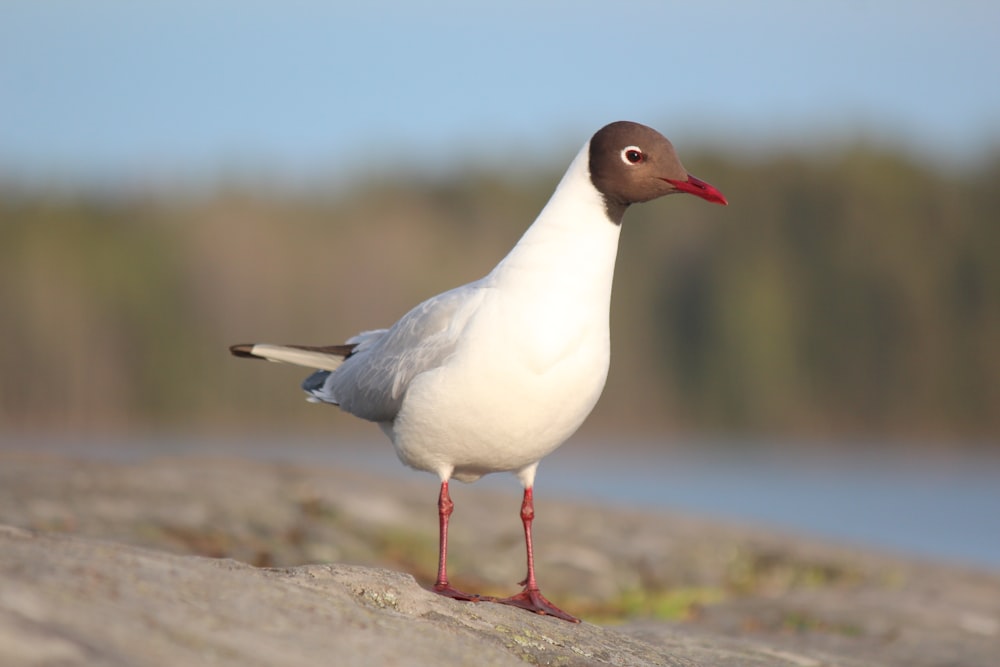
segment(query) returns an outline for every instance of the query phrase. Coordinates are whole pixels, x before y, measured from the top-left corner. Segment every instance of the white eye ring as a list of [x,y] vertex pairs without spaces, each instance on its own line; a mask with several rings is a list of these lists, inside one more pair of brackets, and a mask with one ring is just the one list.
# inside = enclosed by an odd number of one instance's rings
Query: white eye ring
[[634,166],[645,161],[646,157],[640,148],[634,145],[630,145],[622,149],[620,156],[624,163],[629,166]]

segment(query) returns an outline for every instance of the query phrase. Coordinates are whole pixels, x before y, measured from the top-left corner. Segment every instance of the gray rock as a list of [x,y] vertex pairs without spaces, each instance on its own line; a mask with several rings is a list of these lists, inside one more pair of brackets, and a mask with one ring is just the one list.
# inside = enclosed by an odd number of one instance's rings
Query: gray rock
[[422,589],[411,576],[387,570],[343,565],[322,565],[264,570],[231,560],[174,555],[107,542],[33,532],[6,526],[0,528],[0,665],[315,665],[319,664],[354,665],[787,665],[820,664],[812,658],[734,642],[697,640],[677,633],[657,636],[654,642],[591,624],[575,625],[496,604],[455,602]]
[[[133,463],[111,463],[0,452],[0,522],[15,526],[0,529],[0,665],[369,665],[563,664],[568,665],[862,665],[987,667],[1000,655],[1000,577],[992,573],[903,559],[760,530],[671,514],[655,514],[542,500],[536,524],[541,582],[550,600],[591,622],[575,625],[496,604],[456,602],[422,589],[433,580],[436,546],[435,485],[427,479],[382,478],[349,471],[229,460],[162,459]],[[452,536],[453,578],[457,586],[492,594],[512,594],[524,567],[516,495],[458,486]]]

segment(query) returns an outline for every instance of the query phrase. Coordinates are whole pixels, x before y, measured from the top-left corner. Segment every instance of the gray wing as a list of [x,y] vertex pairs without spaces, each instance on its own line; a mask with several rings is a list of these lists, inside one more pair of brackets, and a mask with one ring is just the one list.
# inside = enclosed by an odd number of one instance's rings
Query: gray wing
[[387,422],[394,419],[399,410],[410,382],[421,373],[440,366],[454,352],[467,322],[479,303],[482,293],[480,283],[471,283],[436,296],[416,306],[389,329],[366,332],[349,340],[359,344],[344,363],[335,371],[319,371],[305,381],[303,388],[316,400],[337,404],[344,410],[361,418],[377,422]]

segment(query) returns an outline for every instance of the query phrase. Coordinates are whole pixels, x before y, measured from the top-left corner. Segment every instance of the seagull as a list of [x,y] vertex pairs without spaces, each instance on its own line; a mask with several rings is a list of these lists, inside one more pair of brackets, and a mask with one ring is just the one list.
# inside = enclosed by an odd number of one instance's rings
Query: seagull
[[[610,360],[609,314],[614,268],[623,216],[630,205],[684,192],[724,206],[728,202],[718,189],[687,173],[669,140],[653,129],[635,122],[617,121],[598,130],[575,157],[545,207],[508,254],[485,277],[427,299],[388,328],[362,332],[341,344],[324,346],[244,344],[230,346],[232,355],[294,364],[318,369],[301,384],[310,401],[336,405],[348,413],[376,423],[391,441],[400,460],[407,466],[438,475],[439,555],[435,592],[457,600],[498,602],[573,622],[580,621],[543,597],[536,580],[532,536],[534,479],[540,460],[565,442],[588,417],[604,388]],[[454,506],[448,491],[451,478],[467,483],[497,471],[514,473],[524,489],[520,512],[527,555],[527,573],[521,593],[505,598],[464,593],[450,585],[447,569],[448,529]]]

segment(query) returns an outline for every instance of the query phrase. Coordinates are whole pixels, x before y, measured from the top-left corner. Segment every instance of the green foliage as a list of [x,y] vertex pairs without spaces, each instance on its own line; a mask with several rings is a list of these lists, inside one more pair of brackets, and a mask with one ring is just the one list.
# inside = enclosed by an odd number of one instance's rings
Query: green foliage
[[[679,197],[635,208],[626,217],[612,318],[613,358],[609,387],[594,419],[600,426],[761,435],[926,437],[990,441],[1000,432],[1000,225],[1000,154],[978,166],[950,170],[889,151],[857,145],[827,156],[777,155],[752,159],[705,154],[687,158],[690,170],[721,188],[732,204],[726,209]],[[483,274],[503,255],[541,206],[559,176],[470,172],[448,178],[368,183],[338,196],[225,190],[197,198],[130,194],[69,196],[0,188],[0,423],[7,428],[76,429],[265,426],[328,429],[330,412],[301,405],[296,386],[302,372],[231,360],[225,346],[249,340],[331,343],[364,329],[387,325],[418,300]]]
[[701,608],[722,602],[727,597],[724,590],[714,587],[680,587],[664,590],[637,589],[623,592],[618,598],[586,610],[586,620],[597,623],[614,623],[637,619],[651,619],[671,621],[683,621],[695,618]]
[[799,160],[772,160],[732,174],[747,192],[747,205],[738,213],[740,195],[731,196],[740,221],[729,223],[688,260],[671,264],[657,298],[658,326],[671,332],[666,368],[673,368],[684,410],[727,430],[775,431],[793,426],[833,433],[911,433],[923,431],[950,436],[995,435],[1000,404],[1000,364],[992,349],[1000,338],[1000,266],[995,260],[1000,241],[996,220],[996,197],[984,197],[983,186],[997,177],[995,167],[969,176],[926,171],[900,157],[855,148],[828,165]]

